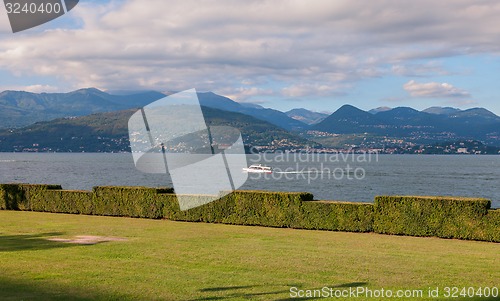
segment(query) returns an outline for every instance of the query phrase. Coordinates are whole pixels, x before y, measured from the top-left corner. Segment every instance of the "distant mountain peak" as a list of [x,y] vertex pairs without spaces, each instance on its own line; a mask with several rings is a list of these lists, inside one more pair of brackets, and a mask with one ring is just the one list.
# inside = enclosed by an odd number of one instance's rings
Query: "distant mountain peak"
[[463,117],[481,117],[485,118],[498,119],[500,120],[500,117],[495,114],[492,112],[484,108],[470,108],[472,109],[468,109],[461,111],[460,111],[451,115],[453,117],[458,117],[456,116]]
[[309,125],[317,124],[318,123],[325,119],[330,114],[321,113],[308,110],[304,108],[296,108],[289,111],[285,112],[285,114],[294,119],[300,121]]
[[345,104],[336,111],[319,123],[311,127],[312,130],[315,130],[342,134],[343,133],[354,133],[353,130],[355,128],[365,128],[367,129],[375,125],[382,124],[384,123],[374,115],[349,104]]
[[445,107],[433,106],[422,111],[422,112],[439,115],[450,115],[461,111],[460,109],[451,107]]
[[369,113],[358,108],[354,106],[349,104],[346,104],[342,106],[330,116],[334,115],[347,114],[364,115],[369,114]]
[[410,107],[396,107],[396,108],[389,110],[381,112],[379,113],[390,113],[394,115],[415,115],[423,113],[419,111]]
[[401,107],[397,107],[391,110],[406,111],[412,111],[417,112],[419,111],[413,108],[404,106],[399,106]]
[[6,90],[2,92],[0,92],[0,97],[7,95],[19,94],[22,95],[35,95],[36,93],[26,91],[10,90]]
[[308,110],[304,108],[296,108],[292,109],[284,113],[305,113],[314,112],[309,110]]
[[392,110],[392,108],[390,107],[384,106],[380,106],[382,107],[378,107],[370,110],[367,112],[374,114],[381,112]]
[[91,87],[89,88],[82,88],[68,93],[92,93],[105,94],[109,94],[105,92],[96,88]]
[[360,109],[350,104],[346,104],[342,105],[339,109],[339,110],[350,109],[355,109],[360,110]]

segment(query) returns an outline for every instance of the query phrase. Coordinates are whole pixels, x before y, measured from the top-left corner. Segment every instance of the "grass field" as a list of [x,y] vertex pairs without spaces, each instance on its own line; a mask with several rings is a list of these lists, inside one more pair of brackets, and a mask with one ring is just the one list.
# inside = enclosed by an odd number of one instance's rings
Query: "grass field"
[[[326,287],[346,290],[360,286],[374,290],[423,289],[424,298],[404,298],[391,300],[432,300],[426,296],[428,287],[440,287],[442,301],[444,287],[500,287],[500,244],[481,242],[337,232],[297,230],[196,223],[187,223],[155,220],[55,214],[28,212],[0,211],[0,300],[289,300],[291,287],[305,290]],[[90,245],[80,245],[50,241],[46,238],[70,238],[78,235],[90,235],[123,238],[127,241],[113,241]],[[498,300],[493,298],[457,298],[451,300]],[[367,300],[361,298],[341,298],[337,300]]]

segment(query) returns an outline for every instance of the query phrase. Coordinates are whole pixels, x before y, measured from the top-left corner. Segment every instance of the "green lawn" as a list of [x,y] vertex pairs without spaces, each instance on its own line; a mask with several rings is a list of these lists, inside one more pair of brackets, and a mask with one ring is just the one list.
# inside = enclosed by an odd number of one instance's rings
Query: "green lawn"
[[[319,289],[325,286],[337,289],[346,289],[362,286],[374,290],[423,289],[426,295],[428,287],[500,287],[500,244],[481,242],[350,233],[252,227],[139,219],[6,211],[0,211],[0,300],[269,300],[289,300],[291,286],[301,289]],[[77,235],[91,235],[121,237],[128,241],[114,241],[91,245],[77,245],[48,241],[50,237],[70,238]],[[430,300],[425,298],[396,299],[391,300]],[[473,300],[497,300],[493,298],[473,298]]]

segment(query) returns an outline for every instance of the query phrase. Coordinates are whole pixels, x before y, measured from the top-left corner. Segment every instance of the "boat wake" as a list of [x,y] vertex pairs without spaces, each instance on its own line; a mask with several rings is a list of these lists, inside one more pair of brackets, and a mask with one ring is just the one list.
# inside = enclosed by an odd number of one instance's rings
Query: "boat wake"
[[330,173],[330,172],[323,171],[319,170],[308,170],[306,171],[274,171],[274,173],[283,174],[313,174]]

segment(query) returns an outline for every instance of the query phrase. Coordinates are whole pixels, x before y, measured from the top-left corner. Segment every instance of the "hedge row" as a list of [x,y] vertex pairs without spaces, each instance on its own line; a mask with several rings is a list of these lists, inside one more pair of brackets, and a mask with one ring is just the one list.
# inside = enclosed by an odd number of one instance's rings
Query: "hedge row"
[[313,195],[309,193],[291,193],[256,191],[236,191],[212,203],[181,212],[174,197],[164,202],[164,217],[168,219],[182,221],[210,222],[243,225],[253,225],[307,229],[364,232],[371,232],[373,221],[373,204],[360,203],[328,202],[313,201]]
[[491,241],[500,242],[500,210],[489,210],[491,204],[490,200],[479,198],[424,197],[406,196],[377,196],[375,200],[375,214],[374,231],[378,233],[417,236],[433,236],[445,238],[452,238]]
[[[76,191],[62,190],[61,186],[57,185],[0,184],[0,209],[42,211],[47,212],[152,218],[163,218],[180,221],[204,222],[324,230],[359,232],[372,232],[390,234],[420,236],[431,236],[500,242],[500,210],[489,210],[491,202],[485,199],[475,199],[436,197],[385,196],[376,197],[375,204],[322,201],[313,201],[313,194],[255,191],[235,191],[214,202],[182,212],[171,188],[121,187],[96,187],[91,191]],[[192,198],[192,202],[203,201],[203,196],[189,195],[182,198]]]
[[60,185],[4,184],[0,184],[0,209],[15,210],[21,210],[64,213],[85,214],[138,217],[151,218],[162,218],[162,206],[155,208],[155,203],[158,193],[172,193],[173,189],[160,189],[141,187],[96,187],[91,191],[85,191],[63,190]]
[[[0,186],[0,209],[25,210],[63,213],[150,218],[166,218],[171,220],[265,226],[278,227],[365,232],[372,232],[373,216],[373,205],[360,203],[326,202],[313,201],[313,195],[309,193],[293,193],[254,191],[235,191],[218,200],[202,206],[185,211],[181,211],[173,190],[169,188],[160,189],[143,187],[94,187],[92,191],[78,191],[62,190],[59,185],[4,184]],[[203,202],[203,196],[192,195],[183,197],[192,198],[194,203],[198,197]]]

